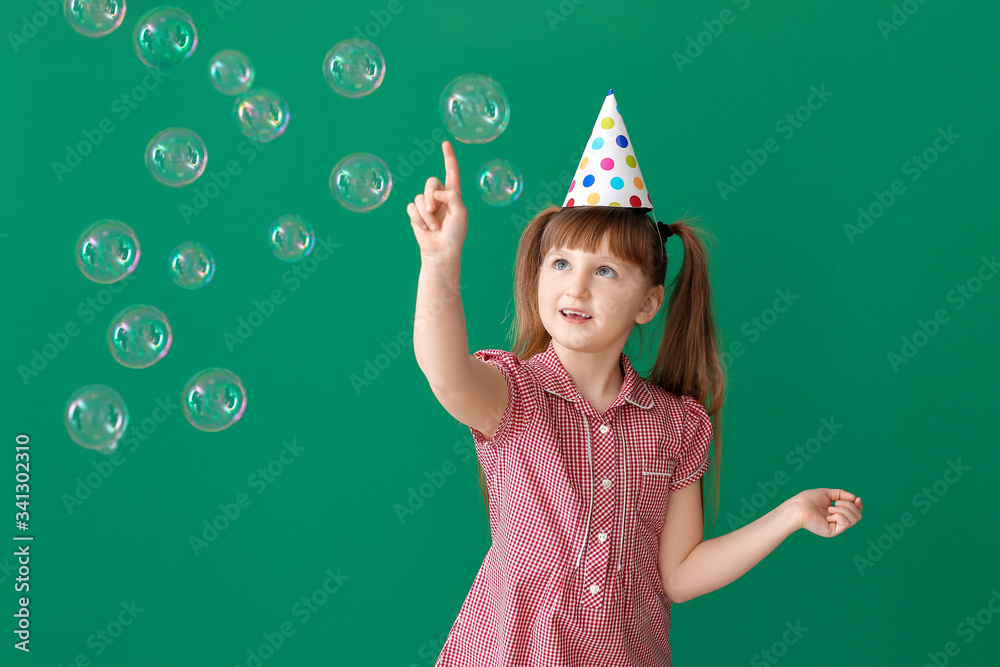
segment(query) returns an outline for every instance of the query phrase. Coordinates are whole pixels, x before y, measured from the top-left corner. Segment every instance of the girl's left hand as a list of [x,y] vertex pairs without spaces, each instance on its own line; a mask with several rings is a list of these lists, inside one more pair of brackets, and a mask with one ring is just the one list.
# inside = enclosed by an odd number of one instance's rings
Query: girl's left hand
[[[842,533],[862,519],[862,499],[842,489],[817,488],[804,491],[789,499],[789,503],[795,508],[800,526],[815,534],[825,537],[833,537]],[[829,504],[835,501],[835,505]]]

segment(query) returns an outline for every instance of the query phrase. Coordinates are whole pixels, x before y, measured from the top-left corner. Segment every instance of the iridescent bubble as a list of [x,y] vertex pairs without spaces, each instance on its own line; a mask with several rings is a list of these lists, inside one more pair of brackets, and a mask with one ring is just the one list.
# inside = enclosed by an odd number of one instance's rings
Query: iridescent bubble
[[331,171],[329,186],[332,193],[341,205],[351,211],[362,212],[373,210],[386,201],[392,188],[392,177],[388,167],[382,159],[369,153],[355,153],[342,158]]
[[358,98],[374,92],[381,84],[385,73],[385,62],[381,51],[372,43],[363,39],[348,39],[340,42],[331,48],[324,58],[323,67],[324,76],[329,86],[338,93],[348,98]]
[[288,214],[280,217],[272,223],[269,229],[269,243],[275,256],[282,261],[291,262],[300,261],[311,253],[315,243],[315,234],[312,225],[304,217],[292,214]]
[[137,23],[133,33],[134,48],[140,60],[148,66],[158,68],[171,67],[185,60],[195,52],[198,40],[197,31],[190,16],[178,7],[170,6],[161,6],[153,9],[142,16]]
[[109,34],[119,27],[123,20],[126,12],[126,0],[64,0],[63,7],[66,20],[73,29],[82,34],[89,37],[101,37]]
[[224,430],[238,421],[243,414],[246,406],[246,391],[240,378],[230,371],[222,368],[208,368],[197,373],[188,380],[182,394],[181,401],[186,418],[196,428],[203,431],[214,432]]
[[156,180],[170,187],[183,187],[193,182],[202,175],[207,165],[207,148],[201,137],[190,129],[178,127],[171,127],[160,132],[152,138],[145,150],[145,162],[150,173]]
[[234,118],[241,132],[246,136],[260,143],[266,143],[281,135],[285,132],[290,118],[288,105],[283,96],[271,89],[248,90],[235,99],[233,111]]
[[499,207],[509,205],[519,198],[523,189],[523,177],[518,167],[508,160],[500,159],[494,159],[482,165],[477,174],[477,184],[480,195],[484,202],[491,206]]
[[75,246],[75,255],[77,264],[84,276],[95,282],[105,284],[117,282],[129,274],[136,268],[140,255],[140,246],[134,230],[122,222],[110,219],[106,219],[97,222],[86,228],[78,239]]
[[129,420],[128,411],[124,401],[120,394],[113,388],[98,384],[82,386],[71,395],[64,410],[64,421],[69,436],[80,446],[108,454],[116,449],[118,441],[127,429]]
[[172,342],[172,332],[166,317],[161,311],[151,306],[139,304],[125,308],[113,318],[108,330],[108,344],[112,355],[121,365],[135,369],[146,368],[163,358],[169,350]]
[[504,130],[508,124],[510,112],[508,100],[501,86],[490,77],[477,74],[467,74],[458,77],[445,86],[440,97],[439,108],[445,126],[456,139],[464,143],[485,143],[496,139]]
[[213,57],[209,67],[210,78],[214,87],[221,93],[228,95],[237,95],[249,89],[254,79],[254,68],[248,56],[242,52],[235,50],[225,50],[218,53]]
[[206,285],[211,281],[215,271],[215,264],[213,255],[205,246],[196,242],[186,242],[179,245],[170,253],[168,264],[170,274],[174,282],[182,288],[191,290],[198,289]]

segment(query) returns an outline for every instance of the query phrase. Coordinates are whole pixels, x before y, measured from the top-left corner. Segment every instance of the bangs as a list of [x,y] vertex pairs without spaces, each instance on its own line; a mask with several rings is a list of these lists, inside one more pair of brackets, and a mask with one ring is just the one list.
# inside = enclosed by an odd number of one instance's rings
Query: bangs
[[645,212],[623,207],[582,206],[564,208],[550,219],[541,235],[539,251],[542,258],[552,249],[563,247],[597,254],[601,252],[603,238],[608,237],[609,252],[616,258],[636,266],[655,266],[658,261],[650,256],[654,243],[653,234],[659,241],[659,234],[653,225],[653,221]]

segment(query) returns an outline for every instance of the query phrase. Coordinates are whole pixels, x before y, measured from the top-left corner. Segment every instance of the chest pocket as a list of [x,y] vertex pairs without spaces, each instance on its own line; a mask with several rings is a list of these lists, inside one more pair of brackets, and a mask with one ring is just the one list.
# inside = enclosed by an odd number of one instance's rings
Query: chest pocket
[[642,479],[642,485],[638,510],[639,519],[655,534],[659,534],[662,526],[666,509],[669,484],[673,478],[678,463],[676,459],[664,455],[658,456],[647,455],[643,458]]

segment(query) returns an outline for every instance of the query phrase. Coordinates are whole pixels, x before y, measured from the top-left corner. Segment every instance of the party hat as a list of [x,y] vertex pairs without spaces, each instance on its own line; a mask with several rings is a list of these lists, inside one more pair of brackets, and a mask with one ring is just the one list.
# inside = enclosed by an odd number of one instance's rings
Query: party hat
[[633,146],[620,113],[613,90],[609,89],[581,160],[562,207],[585,206],[623,206],[648,211],[652,209],[652,203],[634,153]]

